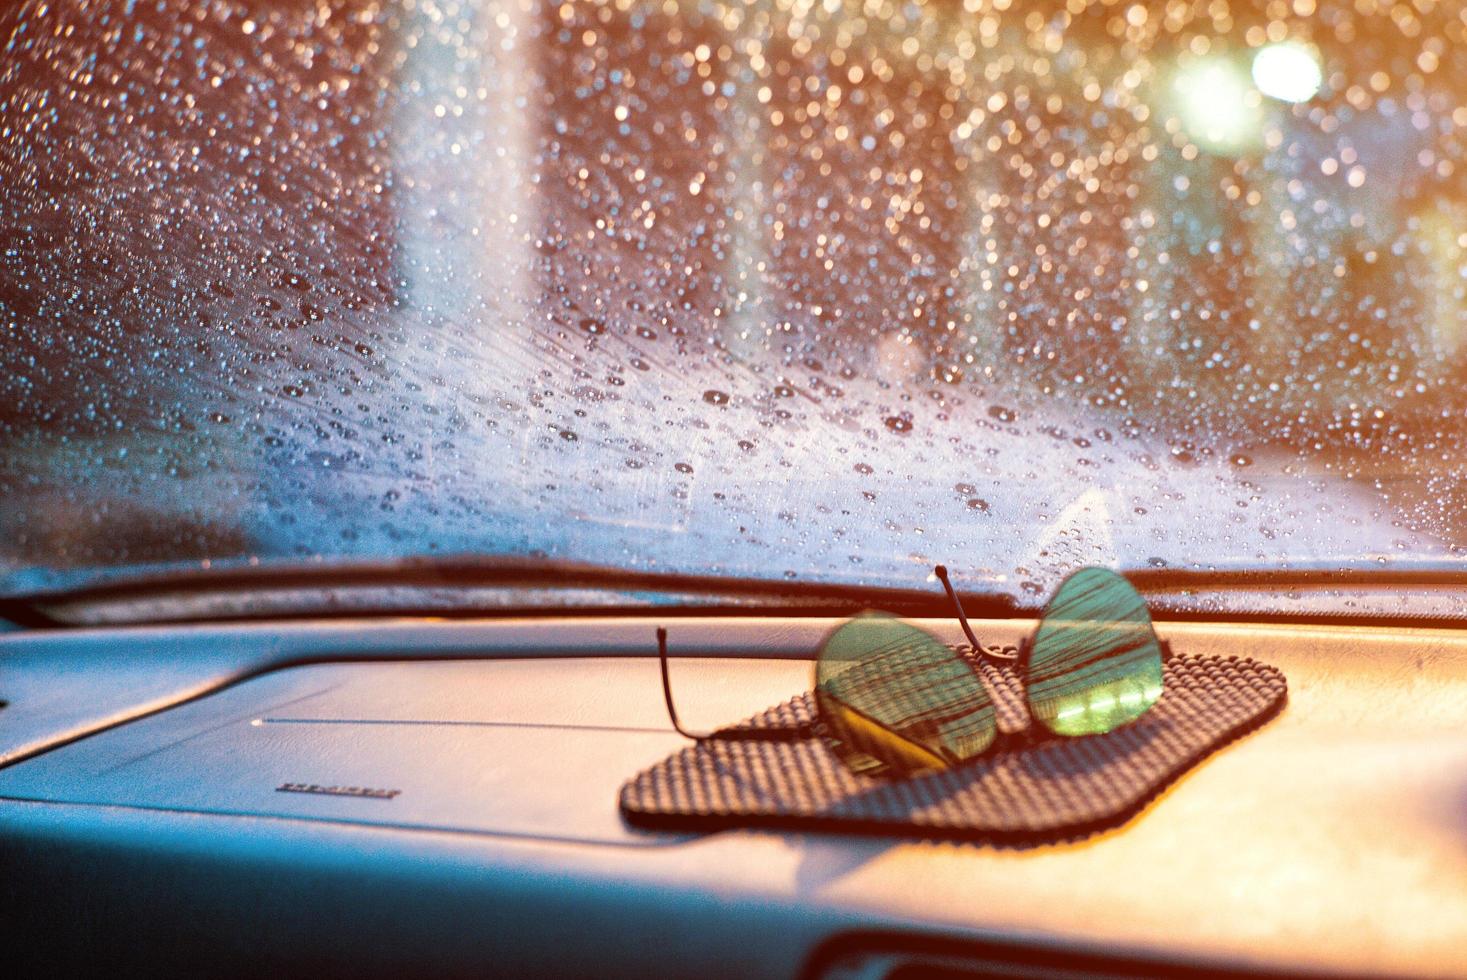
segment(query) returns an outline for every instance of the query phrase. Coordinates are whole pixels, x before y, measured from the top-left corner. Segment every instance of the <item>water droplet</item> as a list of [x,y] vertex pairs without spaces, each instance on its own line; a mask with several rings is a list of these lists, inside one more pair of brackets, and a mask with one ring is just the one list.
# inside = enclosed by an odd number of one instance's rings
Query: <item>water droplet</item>
[[715,389],[709,389],[704,392],[702,397],[704,401],[710,404],[721,406],[729,404],[730,397],[728,393]]

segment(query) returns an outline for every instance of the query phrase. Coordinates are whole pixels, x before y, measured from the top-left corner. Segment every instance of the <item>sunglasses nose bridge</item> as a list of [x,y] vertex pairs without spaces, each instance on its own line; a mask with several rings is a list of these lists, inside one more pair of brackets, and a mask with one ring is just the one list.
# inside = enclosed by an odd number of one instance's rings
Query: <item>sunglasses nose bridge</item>
[[998,732],[1003,737],[1021,736],[1033,728],[1033,721],[1029,708],[1017,652],[1012,657],[992,658],[985,651],[970,657],[970,663],[994,705]]

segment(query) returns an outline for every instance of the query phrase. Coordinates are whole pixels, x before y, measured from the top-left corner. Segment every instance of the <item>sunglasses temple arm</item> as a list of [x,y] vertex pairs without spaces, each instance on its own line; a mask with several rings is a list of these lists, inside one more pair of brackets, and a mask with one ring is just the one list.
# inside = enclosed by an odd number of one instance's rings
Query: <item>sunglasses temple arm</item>
[[952,602],[962,629],[975,653],[981,652],[982,648],[970,626],[965,614],[961,603],[950,581],[946,567],[940,564],[935,566],[935,573]]
[[716,739],[743,741],[782,741],[797,740],[811,737],[815,732],[810,725],[774,726],[759,728],[725,728],[702,734],[691,732],[682,727],[675,708],[670,684],[667,648],[667,630],[659,626],[656,631],[662,684],[665,704],[670,722],[677,733],[693,741],[701,742]]
[[670,684],[667,647],[667,630],[659,626],[656,631],[663,693],[668,716],[673,728],[680,734],[693,741],[702,741],[709,736],[689,732],[682,727],[675,708]]

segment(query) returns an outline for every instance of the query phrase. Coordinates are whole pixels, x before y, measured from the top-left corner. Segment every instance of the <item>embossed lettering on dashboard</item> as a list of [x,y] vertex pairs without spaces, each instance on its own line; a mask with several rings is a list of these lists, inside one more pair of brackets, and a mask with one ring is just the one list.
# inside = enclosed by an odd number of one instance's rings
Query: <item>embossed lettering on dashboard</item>
[[402,790],[351,786],[324,785],[290,782],[282,784],[275,789],[279,792],[287,792],[384,799],[392,799],[400,794]]

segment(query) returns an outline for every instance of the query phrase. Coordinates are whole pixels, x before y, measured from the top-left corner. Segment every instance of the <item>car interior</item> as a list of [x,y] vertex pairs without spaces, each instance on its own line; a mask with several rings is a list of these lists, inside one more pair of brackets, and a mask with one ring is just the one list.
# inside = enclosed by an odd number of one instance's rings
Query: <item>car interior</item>
[[[617,810],[619,785],[683,743],[665,714],[647,619],[600,616],[574,619],[362,620],[5,634],[5,767],[2,771],[5,922],[13,962],[38,974],[107,971],[400,975],[511,974],[793,976],[1444,974],[1460,968],[1467,895],[1463,850],[1467,757],[1460,721],[1467,690],[1467,640],[1453,630],[1158,622],[1158,631],[1180,650],[1223,657],[1256,657],[1288,675],[1288,705],[1277,718],[1168,787],[1124,825],[1074,840],[1028,845],[754,829],[696,833],[630,827]],[[690,724],[739,718],[804,689],[827,618],[709,616],[674,620],[671,671]],[[1026,622],[980,619],[974,628],[999,640],[1015,638]],[[281,791],[292,784],[356,788],[349,794]],[[955,623],[926,624],[959,639]]]
[[0,937],[0,975],[103,976],[921,978],[1467,976],[1467,265],[1467,4],[1438,0],[18,0],[0,9]]

